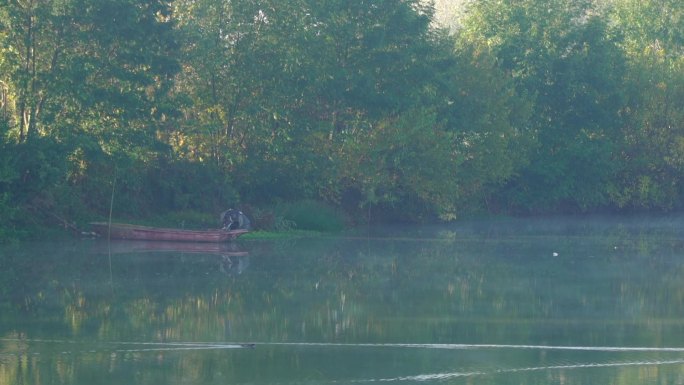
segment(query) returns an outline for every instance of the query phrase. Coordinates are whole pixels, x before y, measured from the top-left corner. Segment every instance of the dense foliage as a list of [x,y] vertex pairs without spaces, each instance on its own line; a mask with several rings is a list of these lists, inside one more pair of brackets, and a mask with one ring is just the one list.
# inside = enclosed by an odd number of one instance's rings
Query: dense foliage
[[45,220],[82,219],[108,215],[112,195],[117,216],[140,216],[185,210],[214,212],[240,202],[263,208],[282,202],[317,200],[353,213],[381,212],[386,219],[452,219],[463,213],[538,213],[593,210],[678,209],[683,204],[682,177],[684,169],[684,24],[681,7],[676,0],[557,0],[484,0],[465,2],[452,32],[437,27],[433,5],[419,0],[344,1],[280,0],[230,2],[215,0],[1,0],[0,15],[0,238]]

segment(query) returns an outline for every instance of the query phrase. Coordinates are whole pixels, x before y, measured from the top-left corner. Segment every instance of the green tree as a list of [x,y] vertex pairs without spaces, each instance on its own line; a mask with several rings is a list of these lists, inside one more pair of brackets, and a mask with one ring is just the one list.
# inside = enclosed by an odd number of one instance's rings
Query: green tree
[[[67,136],[80,128],[106,138],[106,130],[118,126],[129,127],[134,120],[155,118],[154,113],[161,114],[156,98],[168,88],[168,82],[178,67],[173,55],[177,45],[172,38],[172,24],[169,6],[162,1],[148,2],[124,1],[65,1],[36,0],[32,1],[11,1],[4,7],[1,19],[8,32],[3,39],[3,57],[7,70],[5,82],[14,100],[14,123],[20,142],[34,135]],[[131,140],[139,139],[132,135]]]
[[529,124],[536,134],[538,145],[531,156],[530,165],[502,190],[501,199],[510,207],[530,211],[568,209],[586,210],[608,204],[613,180],[616,150],[620,145],[621,82],[624,71],[624,57],[615,36],[610,34],[607,23],[589,1],[564,1],[546,2],[535,0],[494,2],[488,1],[472,3],[464,23],[463,38],[489,47],[498,60],[500,67],[514,79],[519,93],[532,97],[535,112]]
[[519,99],[511,81],[495,66],[491,54],[462,46],[455,53],[452,38],[432,27],[433,7],[418,1],[380,1],[372,4],[340,1],[323,3],[311,1],[229,3],[213,0],[175,2],[184,49],[184,70],[176,89],[192,101],[185,108],[184,119],[171,139],[180,157],[206,163],[210,162],[231,175],[243,197],[254,200],[318,198],[339,202],[344,197],[354,197],[349,205],[413,206],[418,211],[453,215],[457,206],[470,206],[468,199],[488,195],[524,163],[527,152],[519,149],[530,137],[523,123],[529,113],[529,103]]
[[5,138],[19,178],[8,188],[14,192],[13,204],[27,210],[40,209],[59,210],[103,200],[103,184],[110,185],[118,161],[122,169],[149,161],[165,149],[156,136],[171,112],[166,96],[173,77],[178,69],[172,19],[168,1],[137,1],[31,0],[27,1],[5,1],[0,8],[0,81],[3,98],[3,117],[7,132]]
[[296,51],[303,46],[295,44],[300,34],[305,33],[300,9],[295,2],[245,2],[238,4],[212,0],[194,2],[176,1],[176,10],[184,48],[183,53],[185,66],[177,85],[177,92],[187,95],[189,103],[184,109],[184,119],[172,136],[172,143],[180,157],[206,164],[211,163],[225,174],[232,174],[244,194],[255,200],[269,196],[290,196],[302,191],[307,174],[300,172],[303,162],[297,162],[299,148],[295,143],[294,134],[307,132],[292,116],[295,106],[302,103],[300,84],[303,75],[301,62],[307,60],[305,53]]
[[186,45],[189,65],[178,88],[189,92],[193,100],[182,131],[178,133],[185,143],[176,147],[184,156],[215,161],[235,176],[244,195],[256,199],[311,197],[335,198],[345,188],[337,171],[358,148],[351,150],[354,143],[373,135],[374,128],[390,117],[422,103],[432,76],[431,58],[435,51],[430,28],[431,10],[418,2],[386,1],[367,4],[338,1],[326,3],[307,1],[245,3],[235,4],[209,0],[198,2],[177,2],[183,35],[196,43]]
[[684,13],[678,1],[647,1],[615,0],[611,3],[612,19],[617,29],[624,37],[623,47],[628,59],[628,70],[625,78],[627,102],[622,112],[625,117],[624,135],[626,144],[619,159],[622,165],[613,194],[614,200],[619,207],[646,209],[652,208],[667,209],[681,207],[683,189],[681,176],[684,169]]
[[456,47],[456,60],[444,74],[445,94],[441,99],[439,113],[454,138],[454,151],[461,160],[458,167],[450,169],[449,174],[458,180],[459,187],[457,191],[459,206],[465,211],[486,209],[493,213],[503,210],[498,206],[493,196],[505,183],[520,172],[527,165],[530,154],[535,148],[535,132],[528,126],[533,104],[525,94],[517,92],[512,78],[498,67],[496,58],[488,48],[465,40],[458,36]]

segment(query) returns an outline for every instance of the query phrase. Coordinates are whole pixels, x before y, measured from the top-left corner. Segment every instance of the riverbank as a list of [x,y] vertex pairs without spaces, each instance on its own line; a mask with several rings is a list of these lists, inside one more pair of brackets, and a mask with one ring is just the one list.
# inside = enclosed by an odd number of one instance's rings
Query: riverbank
[[[256,208],[247,206],[243,209],[252,222],[252,231],[241,238],[247,239],[271,239],[309,237],[327,233],[335,233],[351,226],[341,213],[320,203],[307,201],[267,208]],[[89,222],[108,222],[110,218],[91,216],[77,220],[70,220],[57,215],[46,215],[41,217],[32,216],[5,228],[0,228],[0,243],[18,243],[36,240],[59,240],[77,237],[87,237],[92,236]],[[218,228],[220,214],[216,214],[187,210],[143,217],[111,217],[112,223],[127,223],[157,227],[201,230]]]

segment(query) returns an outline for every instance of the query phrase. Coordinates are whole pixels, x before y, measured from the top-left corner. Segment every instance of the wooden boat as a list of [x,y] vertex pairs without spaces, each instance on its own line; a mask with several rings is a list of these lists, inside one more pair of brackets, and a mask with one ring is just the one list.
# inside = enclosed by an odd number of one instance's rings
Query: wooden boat
[[139,240],[156,241],[189,242],[224,242],[236,239],[239,236],[248,232],[248,230],[241,229],[237,230],[224,230],[220,229],[204,230],[191,230],[167,228],[160,228],[127,224],[115,223],[110,224],[106,222],[94,222],[90,224],[93,231],[103,237],[109,237],[113,239]]

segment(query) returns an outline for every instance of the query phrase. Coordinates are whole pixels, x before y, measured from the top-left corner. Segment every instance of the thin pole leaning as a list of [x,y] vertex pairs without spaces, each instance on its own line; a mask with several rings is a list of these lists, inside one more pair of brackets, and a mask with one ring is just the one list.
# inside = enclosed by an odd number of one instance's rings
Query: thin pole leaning
[[107,236],[108,252],[109,268],[110,276],[110,286],[113,292],[113,274],[112,270],[111,247],[111,227],[112,221],[113,205],[115,193],[116,182],[118,175],[118,169],[119,168],[115,167],[115,173],[114,178],[112,184],[112,191],[110,201],[110,206],[108,222],[108,238]]
[[108,224],[108,241],[112,240],[111,239],[111,227],[112,221],[113,205],[115,193],[116,182],[118,174],[118,168],[115,167],[115,173],[114,178],[112,184],[112,189],[110,201],[110,206]]

